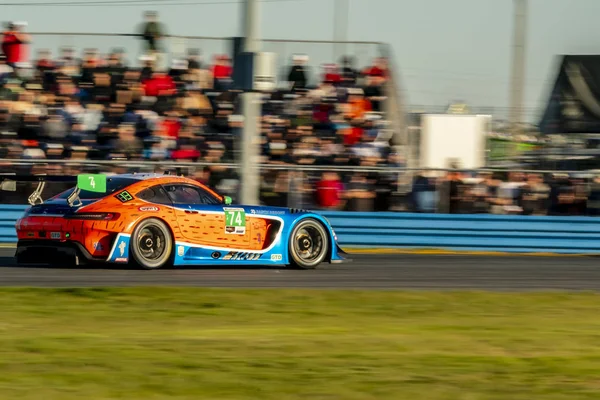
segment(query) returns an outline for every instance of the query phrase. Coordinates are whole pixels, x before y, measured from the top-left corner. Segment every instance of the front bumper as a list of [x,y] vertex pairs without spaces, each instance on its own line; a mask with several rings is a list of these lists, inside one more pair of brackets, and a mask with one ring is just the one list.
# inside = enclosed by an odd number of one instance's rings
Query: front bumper
[[93,262],[101,262],[106,260],[104,259],[95,258],[78,242],[72,241],[62,242],[43,240],[18,240],[15,256],[18,264],[55,264],[82,265]]
[[337,264],[341,263],[352,262],[352,259],[348,258],[349,254],[344,251],[337,243],[335,249],[335,250],[332,255],[330,263],[333,264]]

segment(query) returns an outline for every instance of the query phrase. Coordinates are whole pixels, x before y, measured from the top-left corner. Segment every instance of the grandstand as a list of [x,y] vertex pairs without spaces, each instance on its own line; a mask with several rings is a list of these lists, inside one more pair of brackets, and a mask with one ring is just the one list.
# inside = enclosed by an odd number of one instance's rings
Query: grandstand
[[[33,58],[30,63],[9,63],[0,59],[0,159],[4,160],[4,169],[22,173],[32,172],[32,163],[52,164],[51,173],[72,173],[84,170],[115,172],[176,167],[234,197],[238,194],[237,154],[242,125],[237,91],[232,82],[235,66],[225,48],[234,49],[232,39],[169,37],[163,55],[135,52],[140,39],[134,35],[33,34],[31,35]],[[328,55],[329,42],[290,42],[278,40],[264,40],[266,50],[276,50],[280,78],[276,89],[263,93],[261,129],[261,151],[264,179],[261,197],[264,202],[301,206],[318,206],[312,183],[326,181],[319,170],[341,168],[403,166],[403,158],[394,147],[398,140],[392,133],[402,131],[401,103],[387,45],[377,43],[352,43],[357,56],[345,57],[337,64]],[[353,178],[350,172],[340,172],[343,183],[366,193],[383,185],[388,195],[396,190],[397,179],[381,174]],[[306,189],[293,196],[287,196],[299,173]],[[213,49],[213,54],[208,53],[200,44]],[[294,51],[312,48],[315,53]],[[305,172],[288,172],[303,167]]]
[[[238,96],[232,81],[235,68],[231,61],[234,47],[233,39],[170,37],[161,58],[135,51],[140,39],[134,35],[31,34],[33,59],[30,64],[8,64],[0,58],[0,159],[4,172],[70,174],[84,171],[112,173],[171,169],[197,178],[236,200],[239,192],[238,155],[242,124]],[[276,52],[279,75],[277,88],[263,93],[261,128],[261,175],[260,199],[264,204],[305,208],[360,211],[410,211],[421,212],[580,215],[597,215],[598,186],[593,175],[565,177],[548,174],[490,174],[454,173],[445,177],[424,171],[413,176],[403,168],[411,165],[410,154],[397,144],[405,144],[403,104],[389,46],[379,43],[354,43],[347,47],[353,55],[334,62],[332,42],[263,40],[263,48]],[[24,185],[18,193],[2,193],[4,203],[23,203],[30,189]],[[46,198],[63,188],[49,185],[44,194]]]

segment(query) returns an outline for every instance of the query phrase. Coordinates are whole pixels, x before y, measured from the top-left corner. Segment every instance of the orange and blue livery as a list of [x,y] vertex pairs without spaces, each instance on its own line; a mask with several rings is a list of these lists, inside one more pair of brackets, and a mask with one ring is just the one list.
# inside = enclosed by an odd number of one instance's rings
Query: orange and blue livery
[[[335,232],[326,218],[315,212],[287,208],[232,204],[230,198],[219,194],[207,186],[187,177],[156,174],[131,174],[109,175],[96,174],[67,177],[36,176],[24,178],[13,176],[0,176],[3,190],[13,190],[15,182],[21,180],[38,181],[40,185],[29,200],[31,205],[16,223],[17,241],[16,259],[19,264],[43,263],[60,264],[73,263],[77,265],[91,263],[133,264],[145,269],[156,269],[170,266],[199,265],[277,265],[313,269],[324,263],[338,263],[346,260],[345,254],[339,246]],[[50,180],[66,181],[76,183],[73,187],[45,201],[40,196],[42,184]]]

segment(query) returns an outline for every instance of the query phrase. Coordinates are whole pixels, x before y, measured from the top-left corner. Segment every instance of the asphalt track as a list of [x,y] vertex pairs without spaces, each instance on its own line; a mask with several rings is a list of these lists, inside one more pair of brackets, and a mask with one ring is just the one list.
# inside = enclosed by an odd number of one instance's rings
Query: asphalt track
[[445,290],[456,289],[509,291],[536,290],[600,290],[600,257],[499,256],[394,254],[390,255],[362,254],[351,254],[353,262],[345,264],[324,264],[324,269],[312,270],[290,270],[268,267],[261,268],[251,267],[220,268],[190,267],[150,271],[123,268],[122,266],[63,268],[59,266],[37,267],[16,267],[13,260],[14,249],[0,249],[0,286],[59,287],[128,286],[173,286],[271,288],[351,288],[374,289],[430,289]]

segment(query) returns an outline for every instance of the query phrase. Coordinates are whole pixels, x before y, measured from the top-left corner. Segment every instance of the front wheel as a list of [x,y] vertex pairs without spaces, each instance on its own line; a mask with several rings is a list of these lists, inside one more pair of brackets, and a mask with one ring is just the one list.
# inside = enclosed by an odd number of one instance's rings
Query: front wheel
[[173,251],[173,240],[169,227],[162,221],[155,218],[148,218],[139,223],[132,234],[130,244],[132,256],[133,260],[141,267],[145,269],[158,269],[163,267],[170,261]]
[[325,260],[329,251],[329,236],[326,230],[321,223],[313,219],[307,219],[301,221],[296,225],[291,234],[289,246],[290,250],[290,260],[293,266],[304,269],[314,269]]

